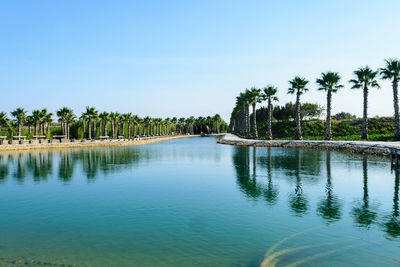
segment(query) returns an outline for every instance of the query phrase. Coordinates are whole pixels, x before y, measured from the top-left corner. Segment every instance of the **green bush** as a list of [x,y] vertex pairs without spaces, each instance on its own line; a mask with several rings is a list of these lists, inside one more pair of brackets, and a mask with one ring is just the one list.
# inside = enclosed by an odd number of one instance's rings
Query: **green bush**
[[[372,140],[377,138],[380,140],[383,138],[390,140],[394,133],[394,118],[390,117],[384,117],[382,118],[372,118],[368,119],[368,127],[369,139]],[[342,137],[338,139],[344,140],[347,137],[352,137],[352,140],[358,139],[361,134],[362,119],[354,119],[356,120],[332,121],[332,133],[333,137]],[[302,132],[304,139],[323,139],[325,132],[325,121],[319,120],[302,121]],[[272,131],[274,138],[281,139],[289,139],[293,138],[295,130],[295,121],[274,121],[272,124]],[[261,122],[257,124],[258,133],[260,138],[265,138],[266,128],[266,122]]]

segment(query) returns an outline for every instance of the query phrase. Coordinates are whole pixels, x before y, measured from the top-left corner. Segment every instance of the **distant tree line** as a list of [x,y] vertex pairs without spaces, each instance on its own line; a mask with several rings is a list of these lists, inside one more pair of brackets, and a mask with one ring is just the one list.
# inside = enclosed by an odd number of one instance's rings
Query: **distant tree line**
[[0,133],[6,135],[10,138],[17,136],[26,136],[30,139],[41,138],[50,138],[52,134],[61,135],[68,139],[84,139],[111,138],[129,138],[144,136],[153,136],[185,134],[217,133],[226,132],[228,126],[218,113],[215,116],[179,118],[175,117],[167,119],[146,117],[142,118],[131,113],[127,113],[121,114],[117,112],[100,112],[93,107],[88,107],[78,118],[74,113],[72,109],[65,107],[60,108],[56,113],[59,122],[53,121],[53,114],[47,111],[47,109],[33,110],[30,115],[24,108],[17,108],[11,112],[11,120],[5,112],[0,112]]

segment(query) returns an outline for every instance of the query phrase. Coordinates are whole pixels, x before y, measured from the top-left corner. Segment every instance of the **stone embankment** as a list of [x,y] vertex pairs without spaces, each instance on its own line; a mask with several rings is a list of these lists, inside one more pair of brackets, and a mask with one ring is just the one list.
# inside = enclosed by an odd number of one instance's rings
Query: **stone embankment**
[[47,149],[70,148],[88,147],[111,146],[121,146],[140,145],[147,144],[175,139],[190,137],[193,137],[197,135],[180,135],[178,136],[163,136],[149,137],[130,139],[118,139],[96,140],[78,140],[63,142],[58,142],[54,140],[53,142],[49,143],[48,142],[39,144],[40,143],[32,144],[0,144],[0,152],[3,151],[29,150],[38,149]]
[[387,157],[391,155],[391,153],[400,153],[400,142],[386,142],[364,141],[323,141],[315,140],[317,141],[305,140],[264,140],[244,139],[232,134],[225,134],[217,143],[224,144],[242,146],[276,147],[291,148],[316,149],[325,150],[331,150],[355,153],[368,154]]

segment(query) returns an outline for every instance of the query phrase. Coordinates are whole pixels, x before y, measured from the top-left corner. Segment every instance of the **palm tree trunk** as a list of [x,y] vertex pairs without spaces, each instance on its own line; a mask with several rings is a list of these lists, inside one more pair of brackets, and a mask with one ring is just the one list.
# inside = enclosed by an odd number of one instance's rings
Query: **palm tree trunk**
[[302,140],[301,126],[300,109],[300,93],[298,90],[296,97],[296,122],[295,139],[298,140]]
[[368,138],[368,116],[367,112],[368,106],[368,87],[365,85],[364,84],[363,97],[364,97],[363,102],[363,117],[362,128],[361,139],[367,140]]
[[254,138],[257,139],[258,137],[257,125],[256,118],[256,104],[255,102],[252,104],[253,108],[253,128]]
[[246,136],[249,137],[250,135],[250,121],[249,106],[250,105],[246,104],[245,108],[245,112],[246,128]]
[[106,120],[102,123],[104,123],[104,136],[108,136],[108,130],[107,127],[108,129],[107,125],[107,121]]
[[35,123],[35,134],[37,140],[38,132],[38,123]]
[[395,128],[395,134],[396,140],[400,141],[400,120],[399,111],[398,92],[398,80],[395,78],[394,78],[392,83],[393,89],[393,100],[394,104]]
[[69,141],[70,137],[70,131],[69,122],[66,122],[66,132],[67,138]]
[[112,138],[115,138],[115,126],[114,121],[111,121],[112,126],[111,124],[112,128]]
[[128,122],[128,139],[131,139],[131,122]]
[[21,131],[22,127],[22,124],[19,120],[18,125],[18,136],[22,136],[21,135],[22,129]]
[[93,123],[93,139],[96,139],[96,120],[94,120]]
[[268,100],[267,115],[267,127],[266,138],[267,140],[271,140],[273,139],[272,132],[272,110],[271,103],[271,99],[269,96]]
[[85,121],[86,120],[82,119],[83,133],[83,139],[85,139],[85,132],[86,130],[85,125]]
[[91,139],[91,121],[89,118],[88,123],[88,139]]
[[332,92],[329,90],[328,89],[327,96],[327,109],[326,126],[326,131],[325,140],[330,140],[332,139],[331,126],[331,104]]

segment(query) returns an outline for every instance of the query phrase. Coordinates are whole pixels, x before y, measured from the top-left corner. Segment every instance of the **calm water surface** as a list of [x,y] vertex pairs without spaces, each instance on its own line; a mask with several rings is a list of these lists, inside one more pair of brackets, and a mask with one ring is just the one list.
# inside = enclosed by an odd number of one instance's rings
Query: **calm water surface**
[[216,144],[216,138],[188,138],[141,146],[0,153],[0,264],[25,261],[30,264],[75,264],[81,266],[258,266],[262,264],[269,266],[400,266],[399,174],[390,171],[390,162],[386,159],[333,152],[294,149],[234,147]]

